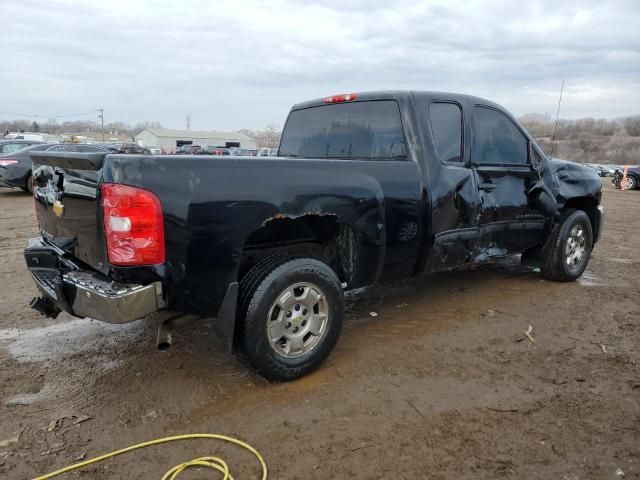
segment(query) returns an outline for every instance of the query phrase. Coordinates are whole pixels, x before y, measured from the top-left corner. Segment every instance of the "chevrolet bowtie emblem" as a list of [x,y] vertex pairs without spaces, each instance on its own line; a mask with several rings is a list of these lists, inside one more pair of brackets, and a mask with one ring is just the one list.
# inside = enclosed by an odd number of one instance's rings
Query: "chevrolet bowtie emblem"
[[62,217],[64,213],[64,206],[60,201],[56,201],[53,205],[53,210],[54,214],[58,217]]

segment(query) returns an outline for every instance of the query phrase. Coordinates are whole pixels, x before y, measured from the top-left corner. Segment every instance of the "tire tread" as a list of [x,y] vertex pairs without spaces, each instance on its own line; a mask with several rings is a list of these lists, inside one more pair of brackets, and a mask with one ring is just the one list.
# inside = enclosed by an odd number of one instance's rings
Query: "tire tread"
[[258,351],[250,351],[250,347],[256,347],[247,343],[247,339],[255,330],[260,328],[255,322],[263,321],[261,317],[254,314],[273,283],[279,277],[291,267],[291,262],[296,262],[296,268],[300,269],[305,268],[320,276],[326,281],[331,283],[336,291],[340,294],[340,305],[336,306],[342,313],[342,288],[338,278],[330,267],[315,258],[297,258],[286,255],[282,255],[267,261],[262,262],[254,267],[255,271],[251,273],[244,286],[241,285],[240,314],[239,320],[242,319],[242,350],[260,374],[271,380],[291,380],[310,372],[318,366],[334,346],[341,329],[341,320],[335,319],[336,323],[330,331],[330,335],[325,339],[319,357],[299,366],[290,366],[286,365],[267,354],[262,354]]
[[550,253],[542,265],[541,272],[545,278],[555,281],[562,282],[572,281],[581,276],[584,270],[580,272],[578,276],[574,276],[567,273],[562,267],[562,263],[564,259],[564,240],[568,229],[570,225],[569,219],[579,212],[587,217],[587,225],[589,229],[589,240],[590,244],[587,254],[590,255],[590,251],[593,246],[593,237],[591,229],[591,224],[586,214],[583,210],[573,209],[567,209],[563,214],[560,223],[560,227],[557,232],[553,247]]

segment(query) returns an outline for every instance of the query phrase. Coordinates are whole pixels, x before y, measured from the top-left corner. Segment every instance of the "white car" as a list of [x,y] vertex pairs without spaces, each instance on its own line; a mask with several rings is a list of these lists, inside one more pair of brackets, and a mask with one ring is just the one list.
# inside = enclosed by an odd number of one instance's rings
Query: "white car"
[[258,150],[257,156],[266,156],[273,157],[277,156],[277,148],[262,148]]

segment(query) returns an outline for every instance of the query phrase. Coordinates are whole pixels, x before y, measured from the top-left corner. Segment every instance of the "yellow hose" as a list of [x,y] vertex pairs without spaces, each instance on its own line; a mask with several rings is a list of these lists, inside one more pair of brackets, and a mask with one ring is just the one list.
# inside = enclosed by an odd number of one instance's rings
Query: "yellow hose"
[[[187,434],[161,438],[134,445],[97,457],[68,466],[58,470],[36,478],[33,480],[46,480],[83,467],[135,450],[144,448],[155,445],[190,439],[212,439],[219,440],[235,444],[253,453],[261,464],[262,472],[262,480],[267,480],[267,467],[263,457],[254,447],[240,440],[227,436],[219,434]],[[187,462],[182,463],[170,469],[162,478],[162,480],[175,480],[180,473],[190,467],[201,467],[215,469],[224,475],[223,480],[234,480],[226,463],[223,459],[216,457],[200,457]]]

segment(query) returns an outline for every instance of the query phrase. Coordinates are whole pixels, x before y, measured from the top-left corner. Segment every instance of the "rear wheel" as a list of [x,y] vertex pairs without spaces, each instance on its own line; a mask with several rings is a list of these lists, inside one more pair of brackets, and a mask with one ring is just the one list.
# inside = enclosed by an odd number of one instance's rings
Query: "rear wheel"
[[572,281],[580,277],[586,268],[593,245],[593,236],[591,224],[589,218],[583,210],[569,210],[565,214],[559,228],[553,248],[542,268],[542,272],[545,277],[557,281]]
[[[333,270],[326,264],[316,259],[283,257],[268,264],[259,264],[246,275],[241,284],[240,309],[243,348],[249,360],[260,374],[271,380],[290,380],[303,376],[318,367],[334,347],[340,333],[343,319],[344,300],[340,281]],[[261,274],[254,273],[255,268],[261,270]]]

